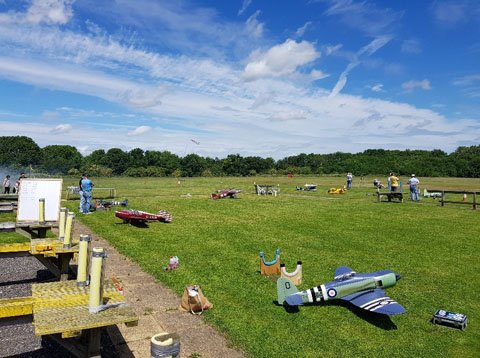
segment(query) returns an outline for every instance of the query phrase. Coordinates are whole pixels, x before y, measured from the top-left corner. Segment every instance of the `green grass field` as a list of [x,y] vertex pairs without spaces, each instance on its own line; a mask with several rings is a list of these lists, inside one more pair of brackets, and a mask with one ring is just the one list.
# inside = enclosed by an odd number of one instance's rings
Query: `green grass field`
[[[354,188],[346,194],[334,196],[326,193],[328,188],[344,186],[343,177],[301,178],[197,178],[182,180],[180,186],[174,178],[149,179],[111,178],[93,178],[98,187],[116,187],[119,199],[129,198],[131,208],[152,212],[164,209],[175,215],[172,224],[151,223],[147,229],[121,224],[112,211],[98,211],[94,215],[78,216],[80,220],[109,241],[122,253],[132,258],[147,272],[179,294],[187,284],[198,283],[215,307],[204,313],[205,319],[228,337],[232,343],[254,357],[335,357],[339,356],[372,357],[478,357],[480,353],[480,274],[480,210],[473,210],[471,205],[446,204],[443,208],[434,199],[423,199],[419,204],[406,199],[404,203],[378,202],[369,176],[361,186],[358,178],[354,178]],[[406,314],[391,317],[360,312],[346,304],[331,303],[327,305],[302,307],[298,311],[289,312],[276,304],[276,282],[259,274],[259,251],[264,250],[268,260],[272,259],[277,247],[281,249],[281,258],[288,271],[294,271],[298,259],[303,261],[303,283],[299,288],[304,289],[332,280],[335,267],[346,265],[361,273],[390,268],[403,276],[397,285],[387,290],[387,294],[406,308]],[[469,325],[465,331],[432,325],[429,320],[438,307],[463,313],[469,317]],[[472,179],[420,178],[423,187],[480,190],[480,181]],[[254,194],[253,181],[266,184],[280,184],[281,194],[277,197],[261,197]],[[211,200],[208,195],[216,189],[234,187],[243,190],[238,199]],[[180,268],[172,273],[161,270],[172,254],[180,258]],[[313,182],[319,185],[317,192],[296,192],[295,186]],[[78,200],[70,200],[65,204],[77,213]],[[78,179],[65,179],[64,186],[77,184]],[[403,189],[408,197],[408,186]]]

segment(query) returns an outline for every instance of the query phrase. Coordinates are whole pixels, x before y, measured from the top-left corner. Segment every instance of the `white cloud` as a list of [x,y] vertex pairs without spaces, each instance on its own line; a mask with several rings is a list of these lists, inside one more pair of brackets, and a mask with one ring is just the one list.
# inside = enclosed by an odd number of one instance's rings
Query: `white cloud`
[[305,112],[303,111],[292,111],[288,112],[284,112],[274,113],[268,117],[269,120],[274,121],[282,121],[280,122],[287,121],[299,121],[306,120],[307,116]]
[[343,24],[349,27],[362,31],[371,36],[378,36],[390,31],[391,33],[396,23],[403,15],[403,12],[398,12],[388,8],[381,9],[371,2],[363,1],[359,2],[355,2],[351,0],[326,0],[328,8],[324,14],[331,16],[338,16]]
[[238,15],[242,15],[250,5],[252,2],[252,0],[244,0],[242,4],[242,7],[239,9],[238,14]]
[[383,90],[383,84],[376,84],[372,86],[371,89],[374,92],[382,92]]
[[297,37],[303,37],[303,36],[308,28],[309,27],[313,24],[312,23],[311,21],[308,21],[301,27],[297,29],[295,33]]
[[381,36],[373,40],[368,44],[360,49],[353,57],[353,60],[348,64],[346,68],[341,74],[337,82],[331,92],[329,96],[333,97],[339,94],[340,92],[345,86],[347,82],[349,73],[356,67],[360,64],[363,59],[370,56],[384,46],[391,40],[391,36]]
[[70,20],[73,15],[72,5],[75,0],[33,0],[31,5],[27,11],[25,17],[28,22],[36,24],[40,23],[53,24],[66,24]]
[[246,28],[247,32],[253,36],[255,38],[259,38],[263,35],[264,25],[257,19],[260,15],[262,11],[258,10],[248,18],[246,22]]
[[325,78],[329,76],[329,74],[327,74],[320,70],[313,69],[310,74],[310,77],[311,75],[312,79],[317,80]]
[[[120,25],[147,31],[150,25],[155,31],[155,36],[145,36],[147,42],[160,39],[183,55],[172,55],[148,43],[138,46],[135,42],[107,33],[93,23],[87,25],[87,35],[72,27],[52,26],[44,21],[35,27],[25,22],[13,26],[0,22],[0,78],[38,87],[42,93],[46,89],[75,93],[110,102],[108,111],[67,107],[62,103],[56,103],[62,123],[72,123],[76,135],[62,136],[53,134],[68,128],[64,127],[50,128],[36,115],[0,113],[1,135],[27,135],[42,146],[54,143],[75,145],[85,153],[94,149],[118,147],[128,150],[138,147],[145,149],[166,150],[182,155],[191,138],[198,139],[203,145],[195,150],[198,155],[222,157],[231,154],[270,156],[278,158],[302,152],[326,153],[340,150],[354,152],[370,148],[413,149],[435,149],[441,142],[443,150],[454,150],[461,143],[477,144],[480,137],[479,118],[466,118],[453,122],[435,112],[400,103],[362,98],[341,93],[352,70],[361,64],[390,41],[390,37],[378,37],[351,56],[330,97],[326,89],[311,85],[312,81],[327,76],[324,72],[315,69],[320,52],[312,42],[288,40],[272,48],[262,47],[262,39],[251,36],[256,32],[265,35],[256,13],[250,19],[251,31],[248,35],[244,22],[229,23],[218,21],[214,11],[195,8],[186,13],[183,2],[134,1],[100,2],[86,0],[77,3],[75,9],[91,6],[93,11],[112,18],[121,17]],[[238,67],[239,62],[223,54],[222,49],[234,47],[246,53],[252,48],[260,48],[251,54],[243,69]],[[346,56],[339,46],[319,46],[323,53]],[[129,107],[115,112],[120,104]],[[162,27],[152,26],[154,22],[161,23]],[[186,48],[195,52],[182,52]]]
[[405,53],[417,54],[421,52],[420,44],[418,40],[406,40],[402,42],[401,50],[404,54]]
[[255,80],[264,77],[277,77],[291,75],[300,67],[313,61],[320,57],[320,53],[318,53],[310,42],[304,41],[298,43],[293,40],[289,39],[282,44],[274,46],[265,52],[255,51],[250,55],[250,61],[246,66],[244,72],[244,78],[247,80]]
[[453,84],[459,86],[466,86],[471,85],[477,82],[480,82],[480,74],[473,74],[475,75],[470,75],[459,78],[454,81]]
[[343,45],[341,44],[336,44],[338,45],[331,46],[327,46],[326,49],[326,54],[327,56],[332,54],[336,52],[341,49]]
[[75,0],[32,0],[31,3],[26,12],[16,12],[12,11],[5,13],[0,13],[0,24],[17,23],[39,24],[56,25],[64,25],[69,22],[73,15],[72,3],[73,4]]
[[151,89],[139,88],[134,90],[130,89],[119,95],[119,99],[125,104],[138,108],[144,108],[153,107],[161,104],[161,100],[162,96],[166,93],[166,89],[159,88],[157,89]]
[[148,132],[152,130],[152,127],[148,126],[139,126],[132,131],[128,132],[127,136],[136,136],[141,135]]
[[48,120],[54,120],[59,118],[59,112],[55,111],[43,111],[41,117]]
[[425,79],[424,79],[420,81],[418,80],[412,80],[402,83],[402,88],[407,91],[410,92],[417,88],[419,88],[425,90],[431,90],[431,85],[429,80]]
[[468,2],[450,1],[444,1],[440,2],[438,1],[433,3],[432,4],[432,8],[433,14],[436,20],[441,23],[448,25],[454,25],[460,22],[466,22],[468,18]]
[[55,135],[67,133],[71,131],[72,129],[72,125],[68,124],[61,124],[50,130],[50,133]]

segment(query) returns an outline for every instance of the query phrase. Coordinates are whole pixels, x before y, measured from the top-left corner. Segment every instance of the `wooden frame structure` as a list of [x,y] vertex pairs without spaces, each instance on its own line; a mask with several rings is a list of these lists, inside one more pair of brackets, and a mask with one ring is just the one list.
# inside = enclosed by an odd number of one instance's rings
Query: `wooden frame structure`
[[118,280],[114,278],[103,283],[103,303],[106,308],[97,313],[89,313],[89,286],[77,286],[76,280],[32,284],[32,296],[0,299],[0,318],[4,318],[28,315],[33,315],[34,332],[36,336],[48,337],[58,342],[77,357],[100,357],[101,351],[100,341],[101,329],[124,322],[128,326],[134,326],[138,324],[138,318],[132,307],[125,304],[125,299],[118,286]]
[[[476,190],[475,191],[465,190],[458,190],[430,189],[427,191],[434,192],[440,192],[441,196],[440,201],[442,207],[446,204],[444,203],[459,204],[463,204],[472,205],[473,210],[477,210],[477,195],[480,191]],[[466,201],[445,200],[446,196],[445,194],[458,194],[462,195],[464,199],[465,199],[467,195],[472,195],[473,199],[472,202]]]

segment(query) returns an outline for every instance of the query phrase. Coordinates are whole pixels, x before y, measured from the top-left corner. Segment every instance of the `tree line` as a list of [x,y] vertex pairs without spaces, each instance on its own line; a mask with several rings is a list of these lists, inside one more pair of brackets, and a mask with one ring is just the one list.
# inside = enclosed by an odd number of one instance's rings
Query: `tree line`
[[144,150],[137,148],[127,151],[117,148],[95,150],[84,157],[75,147],[68,145],[50,145],[40,148],[31,138],[24,136],[0,136],[0,166],[20,170],[30,167],[39,172],[60,175],[79,175],[82,171],[94,176],[115,176],[120,175],[136,177],[155,177],[170,176],[175,177],[281,175],[291,173],[295,175],[329,175],[353,172],[356,176],[386,174],[392,171],[400,175],[436,176],[480,178],[480,145],[467,147],[461,146],[449,154],[441,150],[396,150],[370,149],[356,154],[339,152],[328,154],[301,154],[289,156],[279,160],[254,156],[243,157],[238,154],[232,154],[223,159],[198,156],[192,153],[181,157],[168,151]]

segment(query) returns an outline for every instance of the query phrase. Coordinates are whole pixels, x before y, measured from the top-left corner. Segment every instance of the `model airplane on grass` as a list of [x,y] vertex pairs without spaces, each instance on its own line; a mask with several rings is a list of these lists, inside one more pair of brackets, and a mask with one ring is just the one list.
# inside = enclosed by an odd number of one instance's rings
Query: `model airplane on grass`
[[299,191],[316,191],[317,189],[317,184],[305,184],[303,188],[298,186],[296,186],[296,190]]
[[357,273],[348,267],[343,266],[336,269],[333,281],[303,291],[299,291],[295,285],[287,278],[278,278],[277,285],[278,303],[293,306],[323,302],[340,299],[351,303],[356,306],[368,311],[382,314],[393,315],[404,313],[405,309],[399,304],[386,295],[383,289],[394,286],[401,277],[390,270],[386,270],[369,273]]
[[238,189],[222,189],[216,191],[218,192],[211,194],[211,198],[213,199],[232,198],[232,199],[236,198],[236,195],[242,191]]
[[168,223],[172,222],[172,215],[165,211],[160,211],[156,214],[146,212],[137,210],[120,210],[115,212],[115,216],[123,220],[124,223],[135,224],[157,221]]

